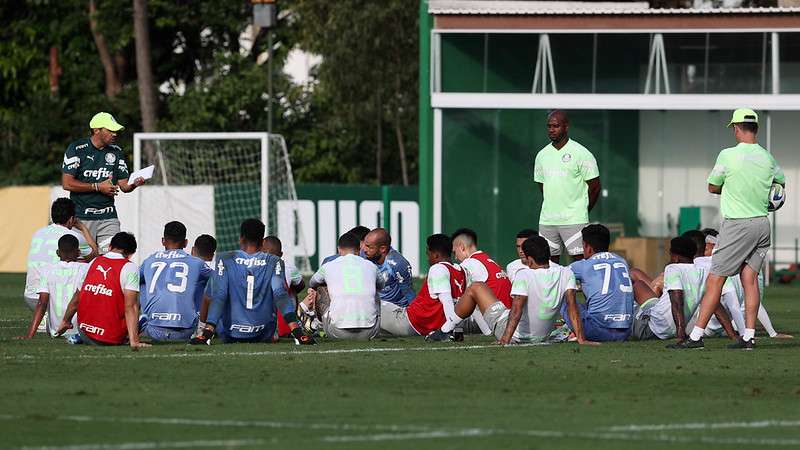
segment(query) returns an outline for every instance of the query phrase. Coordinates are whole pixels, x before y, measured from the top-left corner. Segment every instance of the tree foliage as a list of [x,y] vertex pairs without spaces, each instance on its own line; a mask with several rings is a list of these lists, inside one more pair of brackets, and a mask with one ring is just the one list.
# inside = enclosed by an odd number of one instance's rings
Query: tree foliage
[[[284,10],[273,37],[274,130],[287,138],[297,181],[344,182],[403,182],[398,143],[403,143],[410,182],[416,179],[416,8],[401,0],[378,2],[296,0],[279,4]],[[142,129],[137,80],[132,2],[111,0],[8,0],[0,3],[4,25],[0,34],[0,184],[37,184],[58,182],[64,147],[71,141],[88,134],[88,120],[96,111],[111,111],[127,128],[119,143],[130,152],[133,132]],[[148,13],[154,85],[158,88],[157,109],[159,131],[261,131],[267,129],[268,77],[266,65],[257,57],[267,50],[267,31],[258,32],[248,52],[240,41],[253,17],[249,1],[148,0]],[[289,51],[297,47],[323,55],[323,61],[315,70],[311,84],[295,86],[281,70]],[[51,70],[50,49],[58,53],[57,71]],[[60,69],[56,89],[51,89],[51,79]],[[106,48],[105,57],[98,43],[98,36]],[[119,86],[108,86],[116,78]]]

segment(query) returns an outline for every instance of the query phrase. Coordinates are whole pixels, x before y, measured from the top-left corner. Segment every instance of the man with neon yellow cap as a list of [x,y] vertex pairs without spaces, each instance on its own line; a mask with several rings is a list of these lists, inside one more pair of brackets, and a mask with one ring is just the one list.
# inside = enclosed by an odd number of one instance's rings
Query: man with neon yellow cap
[[702,337],[710,318],[720,302],[721,290],[727,278],[739,274],[744,292],[745,302],[745,327],[739,340],[728,348],[752,349],[754,345],[755,323],[760,303],[759,287],[757,279],[770,244],[770,225],[767,218],[769,192],[773,183],[785,184],[785,175],[771,154],[757,143],[758,116],[752,109],[740,108],[735,111],[728,126],[733,128],[733,133],[738,145],[722,150],[708,179],[708,191],[714,194],[721,194],[720,210],[724,218],[718,237],[717,246],[712,256],[710,273],[706,281],[705,292],[701,301],[699,316],[688,339],[668,347],[673,349],[704,348]]
[[91,131],[90,137],[78,139],[70,144],[65,152],[62,168],[62,187],[69,192],[76,207],[76,215],[86,226],[97,243],[100,253],[105,253],[112,237],[120,231],[120,225],[114,200],[119,191],[127,193],[144,184],[144,179],[138,177],[132,185],[128,183],[129,171],[121,148],[114,144],[118,132],[124,129],[110,113],[100,112],[93,116],[89,124]]

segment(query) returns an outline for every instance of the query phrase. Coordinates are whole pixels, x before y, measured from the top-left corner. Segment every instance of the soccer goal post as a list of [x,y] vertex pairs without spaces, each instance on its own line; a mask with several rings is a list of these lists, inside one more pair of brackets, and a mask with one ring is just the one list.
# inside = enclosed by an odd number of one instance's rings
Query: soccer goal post
[[154,232],[159,244],[164,224],[172,220],[179,220],[187,226],[190,248],[194,237],[200,234],[212,234],[218,241],[218,252],[239,249],[239,227],[244,218],[259,217],[265,225],[267,234],[279,235],[283,242],[284,258],[291,260],[301,271],[310,272],[303,231],[297,212],[297,197],[290,160],[284,138],[280,135],[263,132],[188,132],[172,133],[134,133],[134,171],[154,165],[153,177],[136,197],[137,218],[132,228],[137,235],[152,242]]

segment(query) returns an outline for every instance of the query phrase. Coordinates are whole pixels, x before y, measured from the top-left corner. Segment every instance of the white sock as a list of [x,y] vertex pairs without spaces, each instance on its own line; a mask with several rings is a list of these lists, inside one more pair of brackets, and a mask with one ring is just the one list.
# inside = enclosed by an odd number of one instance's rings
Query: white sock
[[755,330],[750,328],[745,328],[742,338],[744,341],[748,341],[754,338]]
[[694,326],[693,330],[692,330],[690,335],[690,339],[694,341],[699,341],[704,335],[705,329],[697,326]]
[[446,333],[447,333],[455,329],[456,325],[461,322],[455,322],[451,320],[448,320],[442,325],[441,330]]

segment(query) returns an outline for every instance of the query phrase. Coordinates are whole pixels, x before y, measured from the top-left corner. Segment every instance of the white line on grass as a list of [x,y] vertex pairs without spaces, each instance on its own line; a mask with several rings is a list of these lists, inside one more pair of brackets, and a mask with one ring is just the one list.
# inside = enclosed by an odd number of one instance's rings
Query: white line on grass
[[796,420],[763,420],[761,421],[739,422],[703,423],[685,423],[629,425],[608,427],[602,429],[609,431],[621,431],[632,432],[655,431],[684,430],[734,429],[769,428],[789,427],[794,428],[800,427],[800,421]]
[[[343,349],[317,350],[269,351],[259,351],[249,352],[235,351],[231,352],[225,351],[220,352],[202,351],[183,353],[159,354],[147,354],[147,350],[140,351],[135,354],[75,354],[51,356],[30,355],[26,354],[5,356],[5,360],[18,359],[28,360],[33,359],[73,359],[77,358],[92,359],[145,359],[210,357],[219,356],[242,356],[246,357],[263,356],[293,356],[362,353],[373,353],[396,352],[460,351],[478,349],[502,348],[494,343],[485,345],[461,345],[430,347],[398,347]],[[551,345],[547,343],[529,343],[509,346],[504,348],[518,348]]]
[[[614,441],[645,441],[675,444],[707,444],[781,446],[800,446],[800,438],[766,438],[698,436],[678,436],[666,434],[643,434],[632,432],[630,426],[614,427],[625,431],[603,432],[572,432],[553,430],[510,430],[486,428],[435,428],[427,426],[367,424],[313,423],[264,421],[195,419],[187,418],[127,417],[57,416],[50,420],[58,420],[84,422],[106,422],[217,427],[232,427],[345,431],[381,431],[377,434],[323,436],[318,439],[324,442],[373,442],[427,439],[466,438],[496,435],[528,437],[561,438]],[[766,420],[749,422],[706,423],[704,428],[696,427],[691,429],[739,428],[800,427],[800,421]],[[22,420],[28,418],[23,416],[0,414],[0,420]],[[102,449],[106,447],[75,447],[75,450],[87,450]],[[73,447],[64,447],[57,450],[73,450]],[[635,430],[639,431],[658,431],[656,430]],[[154,448],[152,447],[131,447],[135,448]],[[107,447],[113,450],[119,447]]]
[[242,439],[238,440],[206,440],[184,441],[133,442],[114,444],[83,444],[60,446],[29,446],[21,447],[20,450],[139,450],[169,448],[187,448],[210,447],[230,448],[248,446],[262,445],[266,442],[262,439]]

